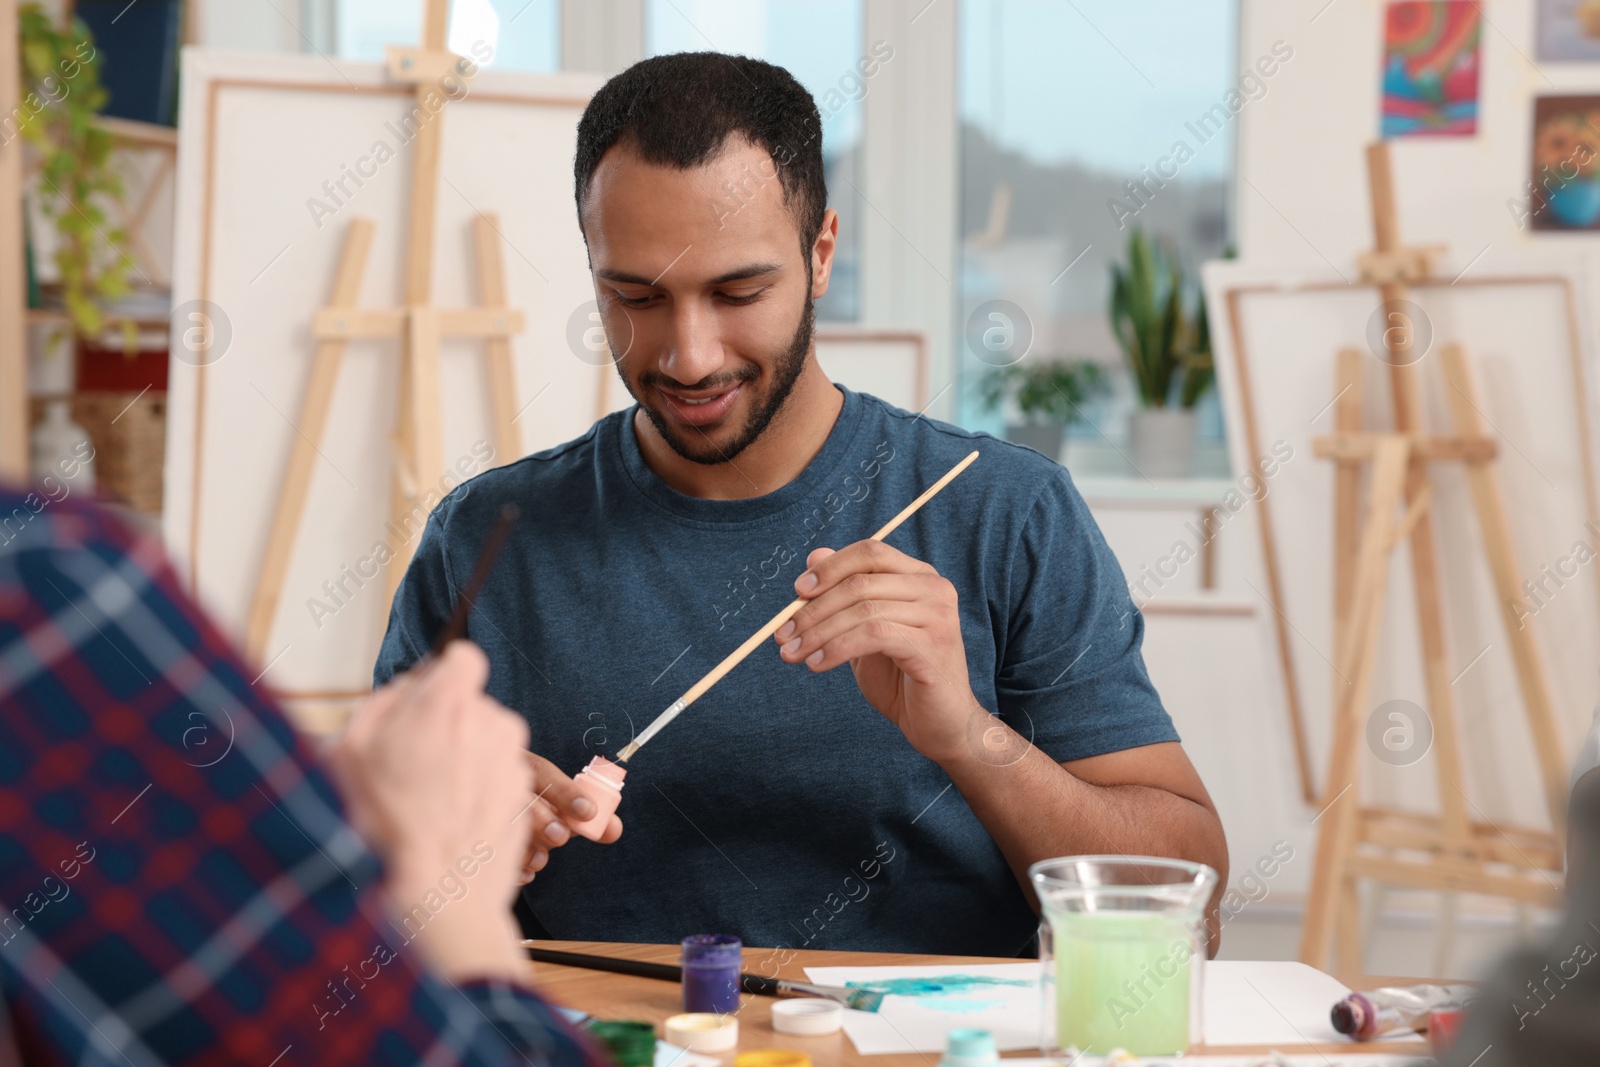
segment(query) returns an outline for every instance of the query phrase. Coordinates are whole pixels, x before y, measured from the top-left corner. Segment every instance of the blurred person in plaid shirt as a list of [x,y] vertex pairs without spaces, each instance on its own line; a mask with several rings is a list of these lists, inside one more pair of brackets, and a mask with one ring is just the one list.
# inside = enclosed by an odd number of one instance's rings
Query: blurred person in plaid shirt
[[0,490],[0,1063],[161,1064],[600,1064],[600,1053],[532,990],[511,910],[533,824],[572,800],[547,796],[527,819],[535,785],[525,722],[484,694],[488,662],[465,641],[373,694],[320,760],[251,679],[253,674],[182,590],[159,546],[98,507]]

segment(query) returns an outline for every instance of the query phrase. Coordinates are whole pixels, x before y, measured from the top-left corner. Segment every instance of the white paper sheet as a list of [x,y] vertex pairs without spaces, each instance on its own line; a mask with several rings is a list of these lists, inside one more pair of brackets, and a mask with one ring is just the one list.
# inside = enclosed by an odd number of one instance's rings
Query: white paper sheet
[[[969,1027],[990,1030],[1000,1051],[1038,1049],[1040,1036],[1039,963],[1023,962],[1006,964],[905,967],[807,967],[807,977],[817,984],[843,986],[852,982],[963,977],[977,980],[942,992],[917,996],[887,995],[878,1013],[846,1011],[844,1029],[861,1055],[943,1051],[948,1030]],[[1204,965],[1203,1030],[1207,1044],[1283,1047],[1348,1040],[1332,1030],[1329,1009],[1350,990],[1332,977],[1299,962],[1211,961]],[[1423,1045],[1421,1036],[1400,1034],[1386,1039],[1409,1039]]]
[[[1259,961],[1208,961],[1204,981],[1204,1030],[1206,1043],[1214,1046],[1247,1045],[1288,1046],[1349,1040],[1332,1028],[1330,1008],[1351,991],[1328,974],[1299,962]],[[1411,1032],[1401,1032],[1384,1040],[1413,1040],[1421,1044],[1425,1039]]]

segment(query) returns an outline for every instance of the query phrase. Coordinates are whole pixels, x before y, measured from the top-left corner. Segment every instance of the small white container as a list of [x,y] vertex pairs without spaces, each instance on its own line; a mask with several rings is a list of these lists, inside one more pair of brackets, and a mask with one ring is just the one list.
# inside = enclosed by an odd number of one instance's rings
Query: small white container
[[66,470],[76,467],[77,472],[71,479],[79,489],[92,492],[96,483],[92,459],[93,448],[87,431],[71,419],[69,400],[51,400],[46,406],[44,418],[31,434],[33,482],[44,483],[46,478],[64,479]]
[[667,1042],[681,1047],[693,1053],[718,1053],[734,1049],[738,1043],[738,1022],[736,1016],[711,1013],[685,1013],[669,1017],[664,1024],[665,1038]]
[[781,1033],[797,1035],[824,1035],[836,1032],[842,1027],[843,1007],[836,1002],[824,999],[796,999],[776,1000],[772,1005],[771,1019],[774,1030]]

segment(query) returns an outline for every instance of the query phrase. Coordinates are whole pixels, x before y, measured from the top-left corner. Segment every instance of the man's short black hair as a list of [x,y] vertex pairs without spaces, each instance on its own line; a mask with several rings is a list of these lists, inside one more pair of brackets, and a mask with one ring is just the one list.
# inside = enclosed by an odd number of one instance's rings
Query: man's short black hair
[[713,52],[673,53],[642,60],[607,81],[589,102],[578,125],[575,165],[575,194],[580,223],[592,176],[605,152],[623,140],[647,163],[685,169],[706,164],[721,150],[730,135],[739,134],[766,151],[774,161],[744,179],[723,204],[708,206],[708,210],[734,212],[776,168],[785,202],[796,218],[803,256],[809,271],[811,250],[822,224],[827,198],[821,143],[821,117],[812,95],[784,68],[754,58]]

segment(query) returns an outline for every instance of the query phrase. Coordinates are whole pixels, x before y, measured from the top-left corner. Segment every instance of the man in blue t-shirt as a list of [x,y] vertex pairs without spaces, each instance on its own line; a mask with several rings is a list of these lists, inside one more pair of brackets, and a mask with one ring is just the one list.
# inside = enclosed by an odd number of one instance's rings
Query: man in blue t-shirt
[[[1141,624],[1119,567],[1064,469],[1037,453],[910,413],[828,382],[814,357],[812,301],[828,291],[839,219],[825,204],[820,117],[812,98],[784,69],[743,57],[706,53],[652,57],[613,78],[595,95],[578,126],[576,199],[607,339],[635,407],[600,420],[583,437],[476,477],[450,493],[433,512],[394,603],[374,676],[380,684],[422,657],[446,621],[501,505],[515,501],[522,515],[467,625],[492,664],[488,693],[528,717],[543,794],[529,810],[541,827],[523,897],[523,925],[533,936],[659,943],[706,931],[737,934],[751,945],[999,955],[1028,952],[1038,924],[1026,870],[1040,859],[1076,854],[1145,854],[1205,862],[1227,877],[1223,828],[1140,660]],[[566,779],[599,753],[613,756],[682,692],[799,593],[809,605],[632,759],[619,812],[600,844],[568,841],[584,811]],[[981,458],[883,544],[865,539],[971,450]]]

